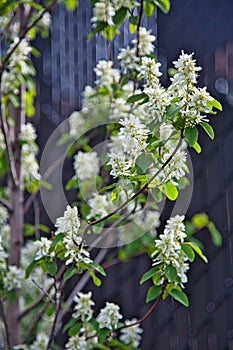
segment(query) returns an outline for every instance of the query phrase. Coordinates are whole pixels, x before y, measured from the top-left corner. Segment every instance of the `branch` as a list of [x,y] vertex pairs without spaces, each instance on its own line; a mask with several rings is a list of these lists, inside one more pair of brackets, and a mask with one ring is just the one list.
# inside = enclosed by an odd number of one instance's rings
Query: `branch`
[[6,339],[7,349],[5,350],[9,350],[11,349],[10,338],[9,330],[6,317],[2,301],[0,298],[0,314],[2,318],[3,324],[5,329],[5,333]]
[[148,180],[146,184],[141,187],[138,191],[124,202],[114,210],[108,214],[101,218],[93,221],[88,222],[88,223],[84,229],[84,235],[85,235],[90,227],[91,226],[95,225],[102,222],[111,217],[126,206],[146,189],[150,183],[152,183],[155,179],[169,163],[177,152],[181,145],[182,141],[182,137],[181,137],[176,147],[172,153],[166,161],[167,162],[164,162],[160,169],[158,169],[156,173]]
[[48,6],[44,8],[41,12],[35,19],[22,33],[19,37],[19,39],[10,49],[2,61],[1,65],[0,66],[0,76],[1,76],[6,66],[7,62],[10,58],[23,39],[24,39],[26,35],[41,19],[45,13],[50,11],[52,8],[57,2],[57,0],[53,0],[53,2]]
[[11,204],[9,202],[2,198],[0,198],[0,204],[6,208],[9,212],[12,212],[13,210]]

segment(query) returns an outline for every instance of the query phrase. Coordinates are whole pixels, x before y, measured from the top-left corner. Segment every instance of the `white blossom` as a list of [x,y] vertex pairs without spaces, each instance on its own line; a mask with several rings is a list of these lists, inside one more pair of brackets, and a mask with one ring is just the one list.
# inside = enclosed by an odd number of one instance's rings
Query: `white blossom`
[[73,301],[76,303],[72,316],[75,318],[81,318],[82,322],[87,322],[92,318],[93,314],[92,306],[96,305],[95,304],[93,300],[91,300],[92,292],[84,293],[80,292],[74,297]]
[[92,198],[91,198],[88,200],[88,204],[90,207],[91,208],[90,213],[89,213],[87,218],[91,218],[96,216],[100,216],[101,217],[107,215],[114,207],[111,200],[109,195],[107,194],[103,194],[103,195],[96,193],[94,193]]
[[76,111],[72,113],[69,118],[69,125],[70,129],[69,131],[70,135],[77,138],[78,137],[82,135],[85,130],[85,121],[81,113],[77,111]]
[[[188,259],[181,249],[181,243],[183,243],[186,236],[184,222],[183,224],[184,216],[177,215],[168,220],[163,233],[159,237],[159,239],[155,240],[155,251],[152,255],[153,259],[153,265],[156,265],[162,263],[164,264],[164,269],[167,265],[171,265],[176,268],[177,274],[180,278],[182,283],[187,283],[187,277],[186,272],[189,268],[189,264],[187,262]],[[163,283],[164,278],[162,274],[161,278],[160,283]],[[181,284],[182,288],[184,286]]]
[[124,118],[129,113],[130,109],[130,105],[125,103],[125,99],[123,98],[115,98],[111,103],[111,109],[110,114],[109,116],[110,120],[114,120],[119,121],[120,118]]
[[115,9],[117,10],[122,7],[130,8],[134,6],[138,6],[141,4],[138,1],[134,0],[111,0],[112,4],[113,4]]
[[155,40],[157,38],[153,35],[151,35],[151,30],[148,30],[144,27],[140,27],[139,30],[139,44],[137,41],[137,39],[133,39],[132,42],[132,43],[136,45],[138,44],[138,48],[139,54],[141,56],[150,55],[154,50],[154,45],[152,44]]
[[74,157],[74,164],[75,176],[73,177],[83,180],[89,179],[93,177],[98,176],[97,175],[99,171],[99,159],[97,153],[94,151],[85,153],[81,151],[79,151]]
[[22,124],[21,129],[21,131],[19,135],[19,140],[23,141],[28,143],[33,142],[35,141],[37,137],[36,132],[34,126],[30,123],[29,122],[25,124]]
[[[143,329],[142,328],[141,329],[139,324],[137,324],[130,327],[124,328],[121,331],[122,334],[121,334],[119,339],[125,344],[127,344],[131,345],[135,348],[136,348],[140,345],[141,337],[142,339],[141,334],[143,333]],[[125,320],[125,325],[127,325],[134,324],[137,320],[138,319],[134,318],[131,320]]]
[[6,275],[3,279],[3,282],[5,287],[8,291],[21,288],[22,281],[24,277],[24,274],[22,269],[17,267],[13,265],[11,265],[7,268],[9,269]]
[[140,76],[141,76],[147,80],[147,86],[154,86],[154,84],[158,84],[159,82],[159,78],[162,74],[159,70],[161,64],[160,62],[156,62],[155,59],[153,59],[149,57],[142,57],[141,61],[142,63],[140,67]]
[[119,81],[120,77],[120,73],[118,69],[116,69],[112,68],[113,64],[113,62],[112,61],[100,60],[94,69],[96,76],[100,79],[98,79],[94,82],[98,85],[103,86],[110,88],[112,84],[117,84]]
[[49,251],[51,247],[52,241],[47,239],[46,237],[41,237],[41,239],[34,242],[34,243],[37,248],[36,257],[35,255],[35,260],[38,260],[44,257],[46,257],[51,258],[55,256],[55,253],[53,252],[49,252]]
[[114,303],[106,302],[106,306],[102,309],[100,311],[99,315],[97,316],[97,320],[99,324],[100,328],[107,328],[111,330],[112,330],[116,329],[118,324],[119,320],[123,318],[123,317],[119,312],[120,307]]
[[56,229],[57,227],[56,234],[61,232],[73,235],[73,234],[77,234],[78,231],[80,226],[80,221],[78,215],[78,209],[75,205],[73,208],[68,205],[67,206],[63,216],[56,219],[55,225]]
[[8,254],[5,252],[2,242],[2,238],[0,234],[0,267],[1,271],[6,270],[7,266],[7,264],[6,259],[8,258]]
[[127,176],[131,175],[131,171],[130,170],[132,165],[133,165],[131,160],[127,160],[125,155],[123,152],[119,152],[117,153],[110,153],[108,154],[109,158],[107,165],[110,165],[112,169],[111,168],[110,174],[115,178],[121,176]]
[[97,2],[96,1],[93,11],[93,15],[94,15],[91,20],[94,24],[95,27],[96,23],[97,22],[105,22],[109,25],[111,26],[115,23],[113,21],[113,17],[115,14],[115,10],[110,1],[106,0],[101,0]]
[[85,337],[85,336],[84,336],[77,335],[70,337],[68,342],[66,343],[65,348],[65,349],[70,350],[90,350],[90,347],[88,342]]
[[66,252],[64,256],[66,259],[66,265],[68,265],[71,263],[77,263],[77,264],[82,262],[86,264],[89,264],[94,261],[90,258],[90,254],[84,247],[83,241],[81,237],[80,236],[76,237],[72,236],[68,234],[68,235],[65,236],[64,240]]
[[38,335],[37,333],[36,340],[32,343],[34,344],[30,345],[30,350],[46,350],[47,348],[48,343],[49,339],[47,335],[44,333],[39,333]]
[[139,63],[140,59],[136,54],[136,49],[135,47],[131,48],[128,45],[126,48],[122,48],[121,47],[120,52],[117,57],[120,61],[121,69],[122,67],[123,71],[132,70],[139,70]]

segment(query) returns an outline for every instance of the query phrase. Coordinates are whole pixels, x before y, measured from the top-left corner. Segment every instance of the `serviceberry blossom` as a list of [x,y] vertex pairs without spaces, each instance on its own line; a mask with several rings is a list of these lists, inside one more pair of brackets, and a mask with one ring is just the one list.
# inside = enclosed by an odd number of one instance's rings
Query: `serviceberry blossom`
[[76,263],[78,264],[84,262],[82,263],[89,264],[93,262],[94,261],[90,258],[90,254],[84,247],[83,239],[79,236],[77,237],[73,237],[75,236],[67,234],[63,240],[65,244],[65,246],[66,252],[64,256],[66,260],[66,265],[68,265],[71,263]]
[[140,76],[146,79],[146,86],[154,86],[156,83],[156,86],[159,82],[159,78],[162,74],[159,70],[161,64],[160,62],[156,62],[155,59],[148,57],[142,57],[141,62],[142,63],[140,67]]
[[69,125],[70,129],[69,132],[72,137],[76,138],[82,135],[85,131],[85,121],[81,113],[77,111],[74,111],[70,116],[68,122],[69,120]]
[[[125,344],[133,346],[135,348],[137,348],[140,344],[142,336],[140,335],[143,333],[143,329],[142,328],[141,329],[139,324],[137,324],[130,327],[124,328],[121,331],[122,334],[120,335],[119,339]],[[125,325],[127,325],[134,324],[137,320],[138,319],[134,318],[131,320],[125,320]]]
[[92,294],[92,292],[84,293],[80,292],[74,297],[73,301],[76,303],[72,316],[75,318],[81,318],[82,322],[87,322],[92,318],[93,314],[92,306],[96,305],[95,304],[93,300],[91,300]]
[[155,85],[151,86],[145,87],[144,92],[145,93],[149,96],[149,100],[147,104],[149,112],[151,116],[152,120],[158,121],[159,122],[163,121],[163,119],[166,113],[167,106],[169,105],[172,98],[168,92],[164,87],[159,84]]
[[[177,215],[168,220],[163,233],[155,241],[155,250],[152,255],[153,259],[153,265],[162,264],[164,269],[169,265],[171,265],[176,268],[177,274],[180,278],[182,283],[187,283],[187,277],[186,273],[189,268],[189,264],[187,262],[188,259],[184,253],[181,248],[181,243],[183,243],[186,236],[184,222],[184,216]],[[161,272],[161,278],[160,283],[162,284],[164,280],[163,272]],[[181,284],[182,288],[184,286]]]
[[117,10],[122,7],[130,8],[134,6],[138,6],[141,4],[138,1],[134,0],[111,0],[112,4],[113,4],[115,9]]
[[36,337],[36,340],[32,343],[34,344],[30,345],[30,350],[45,350],[47,347],[49,339],[47,335],[44,333],[38,333]]
[[108,0],[101,0],[97,2],[96,2],[94,7],[93,10],[93,15],[94,15],[91,20],[93,23],[94,28],[96,26],[96,22],[105,22],[110,26],[114,25],[113,18],[115,14],[115,10],[110,1]]
[[27,122],[29,123],[23,124],[22,123],[21,130],[21,131],[19,135],[19,140],[23,141],[28,143],[35,142],[35,141],[37,137],[36,131],[34,127],[31,123]]
[[80,226],[80,221],[78,215],[78,209],[75,205],[72,209],[72,207],[68,205],[66,208],[66,209],[63,216],[56,219],[55,226],[57,228],[56,233],[57,234],[61,232],[64,233],[70,234],[72,235],[77,234]]
[[80,336],[81,335],[76,335],[71,337],[70,337],[68,342],[67,344],[66,342],[65,349],[70,350],[91,350],[89,342],[86,339],[84,335]]
[[117,99],[113,99],[111,103],[111,110],[109,116],[110,120],[113,120],[118,121],[122,118],[126,117],[130,111],[130,105],[125,103],[125,99],[121,98],[115,98]]
[[131,174],[132,160],[128,160],[123,152],[119,152],[115,153],[111,152],[113,153],[108,153],[109,159],[109,160],[107,164],[111,166],[110,176],[111,174],[114,178],[122,176],[130,176]]
[[91,178],[97,176],[97,175],[99,171],[99,159],[97,153],[94,151],[85,153],[81,151],[79,151],[74,157],[74,167],[75,173],[74,178],[76,178],[82,180],[86,180]]
[[88,219],[94,217],[98,216],[102,217],[106,215],[112,210],[114,209],[114,205],[112,203],[110,196],[110,194],[103,194],[103,195],[96,193],[94,193],[92,199],[91,197],[88,201],[88,205],[90,206],[90,212],[87,217]]
[[177,61],[173,61],[174,66],[178,71],[177,75],[176,73],[173,78],[171,78],[173,84],[184,85],[196,84],[197,82],[197,72],[198,72],[203,69],[202,68],[196,66],[196,61],[193,57],[194,53],[190,54],[187,54],[182,50],[180,55]]
[[99,315],[97,316],[97,320],[100,328],[107,328],[111,330],[112,330],[116,329],[118,324],[119,320],[123,318],[123,317],[119,312],[120,307],[114,303],[106,302],[106,306],[102,309],[100,311]]
[[15,266],[11,265],[7,268],[9,269],[6,276],[3,279],[3,283],[5,287],[8,291],[10,291],[14,289],[20,289],[21,287],[22,281],[24,277],[24,274],[22,269]]
[[139,30],[139,43],[138,43],[137,39],[133,39],[132,42],[135,46],[136,45],[138,44],[138,50],[139,56],[143,56],[150,55],[154,50],[154,45],[152,44],[155,40],[157,38],[153,35],[151,35],[151,30],[148,30],[144,27],[140,27]]
[[118,69],[111,68],[113,67],[113,63],[112,61],[100,60],[94,69],[96,75],[99,79],[96,80],[95,83],[100,86],[105,86],[109,88],[111,88],[112,83],[113,84],[117,84],[119,82],[120,78],[120,73]]
[[51,247],[52,241],[47,239],[46,237],[41,237],[40,240],[35,241],[34,243],[37,248],[36,257],[35,255],[35,260],[38,260],[44,257],[53,258],[55,255],[55,253],[49,251]]
[[121,68],[122,68],[125,73],[128,70],[139,70],[139,65],[140,59],[136,54],[136,47],[130,48],[128,45],[126,48],[122,48],[121,47],[120,52],[117,57],[120,61]]

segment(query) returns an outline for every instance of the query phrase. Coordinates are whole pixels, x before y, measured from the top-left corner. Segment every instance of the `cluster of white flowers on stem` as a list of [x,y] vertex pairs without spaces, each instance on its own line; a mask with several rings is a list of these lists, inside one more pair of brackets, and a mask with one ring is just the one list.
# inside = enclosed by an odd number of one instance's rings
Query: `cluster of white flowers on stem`
[[153,259],[153,265],[163,264],[163,269],[161,272],[161,276],[160,283],[162,284],[164,281],[164,275],[163,271],[165,270],[167,266],[172,266],[177,270],[177,275],[180,279],[182,283],[187,283],[187,277],[186,273],[189,268],[189,264],[187,262],[188,259],[181,247],[181,245],[186,237],[184,222],[184,216],[177,215],[168,220],[163,233],[155,241],[155,250],[152,255]]
[[92,293],[90,292],[86,293],[82,293],[80,292],[75,296],[73,300],[75,303],[76,304],[74,308],[72,316],[75,318],[82,318],[80,319],[84,322],[87,322],[92,318],[93,314],[92,306],[96,305],[95,304],[93,300],[91,300]]
[[113,330],[117,328],[119,320],[123,318],[119,311],[119,306],[113,303],[107,302],[105,307],[102,309],[100,311],[99,315],[97,316],[97,320],[99,324],[100,328],[107,328],[111,330]]
[[[135,324],[135,322],[138,320],[135,318],[131,319],[133,320],[125,320],[125,324],[127,327],[122,329],[121,332],[123,334],[121,334],[119,339],[125,344],[127,344],[131,345],[135,348],[136,348],[140,345],[141,337],[142,339],[141,334],[143,333],[143,329],[142,328],[141,329],[139,324]],[[134,324],[130,327],[128,326],[132,324]]]
[[74,157],[74,167],[75,173],[74,178],[81,179],[79,180],[84,180],[89,179],[94,177],[98,175],[99,169],[99,160],[98,156],[96,152],[91,152],[85,153],[81,151],[79,151]]

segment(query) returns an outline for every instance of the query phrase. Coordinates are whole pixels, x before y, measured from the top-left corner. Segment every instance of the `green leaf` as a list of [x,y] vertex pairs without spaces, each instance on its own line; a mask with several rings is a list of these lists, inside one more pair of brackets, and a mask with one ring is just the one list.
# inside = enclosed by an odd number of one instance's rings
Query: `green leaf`
[[27,279],[34,268],[38,265],[39,261],[40,260],[33,260],[27,267],[25,271],[25,278]]
[[77,271],[77,268],[73,267],[74,268],[71,268],[65,272],[63,276],[64,280],[67,280],[74,276]]
[[47,271],[51,276],[55,276],[57,272],[58,268],[56,263],[53,261],[45,261],[45,267]]
[[143,174],[149,167],[154,161],[153,157],[151,153],[143,153],[139,155],[136,160],[136,164],[138,172],[139,175]]
[[178,195],[178,191],[176,187],[170,182],[167,182],[165,186],[166,186],[165,189],[165,193],[167,198],[173,201],[177,199]]
[[64,332],[65,332],[70,328],[76,323],[77,319],[73,318],[71,318],[69,322],[65,324],[62,330]]
[[160,202],[162,201],[163,197],[163,195],[161,191],[157,188],[153,188],[149,191],[151,191],[151,194],[154,200],[159,203]]
[[91,266],[102,275],[105,276],[106,276],[106,273],[102,266],[97,263],[93,261],[94,262],[89,263],[90,267]]
[[169,294],[177,301],[184,305],[184,306],[188,307],[189,305],[189,301],[187,296],[183,291],[176,289],[172,289]]
[[197,213],[199,214],[195,214],[192,218],[191,221],[195,227],[195,228],[200,229],[204,228],[209,222],[209,218],[207,214],[203,213]]
[[222,106],[220,102],[215,99],[211,100],[213,101],[208,101],[207,104],[208,106],[213,108],[214,107],[219,110],[222,111]]
[[173,103],[169,105],[166,110],[166,115],[167,119],[172,120],[173,120],[176,115],[183,109],[183,106],[177,106],[176,103]]
[[144,99],[148,97],[148,95],[144,93],[140,93],[138,94],[132,95],[128,98],[126,102],[129,103],[133,103],[140,100]]
[[43,232],[48,233],[50,232],[50,230],[48,226],[42,224],[38,224],[37,223],[36,228]]
[[113,189],[111,193],[111,199],[113,203],[117,203],[116,202],[118,199],[119,195],[122,190],[122,187],[118,185],[118,186]]
[[137,25],[135,25],[131,23],[129,23],[129,31],[132,35],[133,34],[135,33],[137,29]]
[[75,10],[78,5],[78,0],[63,0],[63,2],[68,10]]
[[75,324],[69,329],[68,334],[70,337],[74,336],[78,334],[82,326],[82,325],[81,323],[77,323]]
[[99,193],[102,193],[110,189],[114,188],[119,184],[116,183],[114,183],[110,185],[104,187],[99,190]]
[[154,286],[150,287],[147,293],[146,299],[146,303],[147,303],[155,299],[160,295],[162,290],[162,286]]
[[154,5],[151,1],[145,1],[143,9],[145,16],[148,17],[152,16],[152,15],[154,11],[155,6]]
[[170,9],[170,1],[168,0],[153,0],[154,4],[160,8],[164,13],[168,13]]
[[202,127],[211,139],[213,140],[215,136],[214,133],[214,131],[211,125],[205,122],[200,122],[201,127]]
[[103,22],[98,22],[95,28],[92,32],[90,32],[88,36],[88,40],[89,40],[94,37],[95,34],[98,34],[104,30],[104,29],[107,25],[107,23]]
[[104,343],[105,339],[109,336],[110,332],[111,331],[106,328],[101,328],[100,330],[99,328],[98,335],[98,339],[99,343]]
[[181,247],[183,251],[190,261],[193,262],[195,258],[195,253],[193,249],[190,245],[183,243],[185,244],[181,244]]
[[208,259],[206,257],[203,253],[199,246],[194,242],[187,242],[187,244],[191,246],[193,249],[205,263],[208,263]]
[[193,147],[196,142],[197,142],[198,136],[198,130],[195,128],[187,127],[189,128],[186,128],[184,133],[185,137],[185,139],[188,143],[190,147]]
[[35,226],[30,224],[24,224],[23,228],[23,232],[25,236],[29,236],[34,235],[35,231]]
[[98,287],[101,286],[102,282],[95,274],[94,271],[93,271],[90,269],[88,269],[90,275],[92,279],[94,284]]
[[149,270],[145,273],[143,275],[140,281],[140,285],[144,283],[144,282],[148,280],[154,276],[158,269],[157,265],[156,267],[154,267]]
[[200,154],[202,149],[201,148],[200,144],[197,142],[195,142],[193,146],[194,150],[199,154]]
[[64,238],[66,234],[65,233],[61,233],[61,232],[57,234],[56,234],[52,242],[50,249],[54,247]]
[[167,265],[164,271],[165,274],[169,281],[172,282],[176,280],[177,276],[177,271],[175,267],[171,265]]
[[209,221],[208,225],[207,223],[207,227],[211,235],[212,240],[214,245],[218,247],[220,247],[222,244],[222,236],[220,232],[218,231],[215,225],[212,221]]
[[113,16],[113,21],[115,24],[119,24],[123,22],[124,22],[125,19],[127,14],[127,8],[123,7],[121,7],[115,14],[114,18]]

